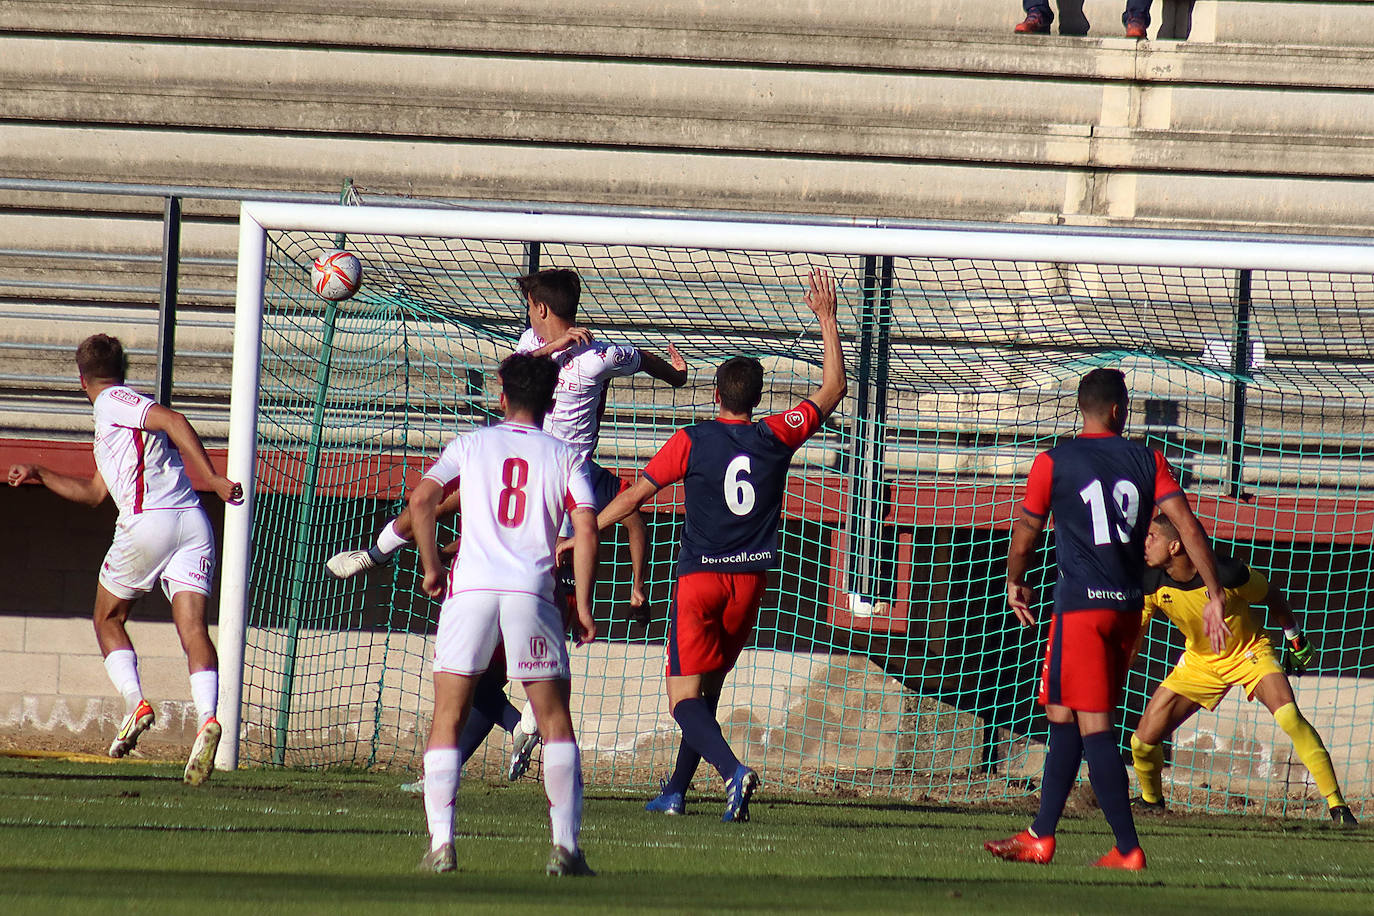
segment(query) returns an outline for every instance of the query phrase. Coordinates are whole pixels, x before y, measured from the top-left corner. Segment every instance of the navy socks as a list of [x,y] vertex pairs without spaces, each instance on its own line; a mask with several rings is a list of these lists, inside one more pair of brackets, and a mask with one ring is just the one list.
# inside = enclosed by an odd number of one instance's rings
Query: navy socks
[[1114,834],[1116,849],[1124,855],[1137,848],[1139,844],[1130,806],[1129,787],[1124,764],[1112,730],[1082,736],[1083,754],[1088,764],[1090,782],[1100,807]]
[[[714,766],[724,779],[731,779],[740,763],[724,738],[712,708],[703,698],[690,698],[678,702],[673,711],[673,716],[682,730],[684,743]],[[683,763],[680,750],[679,764]],[[674,779],[678,776],[675,770]]]
[[1053,836],[1070,792],[1075,782],[1083,755],[1084,745],[1076,722],[1062,723],[1050,722],[1049,727],[1049,737],[1041,787],[1040,811],[1030,827],[1036,836],[1044,837]]

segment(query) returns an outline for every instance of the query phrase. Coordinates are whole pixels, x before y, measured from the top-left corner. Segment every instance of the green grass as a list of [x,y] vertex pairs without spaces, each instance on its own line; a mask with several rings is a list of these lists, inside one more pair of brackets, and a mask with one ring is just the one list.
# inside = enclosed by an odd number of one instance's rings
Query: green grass
[[459,873],[440,877],[412,871],[426,845],[422,803],[399,791],[396,774],[254,770],[220,774],[200,790],[181,785],[179,768],[137,763],[95,764],[0,758],[0,913],[393,913],[454,912],[455,907],[523,913],[613,911],[1148,913],[1304,912],[1374,913],[1374,842],[1366,829],[1341,833],[1322,822],[1224,818],[1172,818],[1141,823],[1150,869],[1140,875],[1098,871],[1086,866],[1111,845],[1101,816],[1067,819],[1060,828],[1057,861],[1047,868],[1003,863],[986,856],[980,843],[1024,827],[1025,813],[967,812],[885,801],[756,795],[750,824],[720,824],[718,798],[699,800],[681,819],[645,814],[641,799],[592,790],[587,796],[583,842],[596,879],[548,879],[541,873],[550,843],[540,785],[465,783],[459,797]]

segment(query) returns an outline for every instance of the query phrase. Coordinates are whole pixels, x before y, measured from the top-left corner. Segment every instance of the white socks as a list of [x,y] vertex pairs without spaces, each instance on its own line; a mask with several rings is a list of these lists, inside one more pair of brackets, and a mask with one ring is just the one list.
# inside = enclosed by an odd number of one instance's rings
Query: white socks
[[143,698],[137,667],[137,658],[133,649],[119,649],[111,652],[104,658],[104,665],[112,683],[125,700],[125,715],[132,713]]
[[575,742],[544,743],[543,754],[543,770],[545,790],[550,804],[550,817],[553,843],[571,852],[577,852],[582,818],[583,791],[579,749]]
[[387,523],[379,533],[376,540],[376,550],[383,555],[390,555],[411,541],[402,537],[394,529],[394,519]]
[[217,670],[212,669],[194,672],[189,675],[191,693],[198,719],[198,728],[203,726],[211,718],[215,717],[217,709],[218,689],[218,679]]
[[456,799],[460,778],[460,764],[458,748],[432,748],[424,753],[424,802],[432,850],[453,842]]

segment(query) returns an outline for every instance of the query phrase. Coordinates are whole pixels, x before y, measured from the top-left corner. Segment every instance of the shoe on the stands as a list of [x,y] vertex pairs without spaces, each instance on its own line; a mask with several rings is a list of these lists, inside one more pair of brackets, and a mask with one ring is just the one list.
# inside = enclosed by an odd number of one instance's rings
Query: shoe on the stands
[[527,772],[531,763],[531,756],[534,750],[540,744],[541,737],[538,731],[526,732],[522,724],[517,724],[512,734],[514,746],[507,773],[507,780],[516,781]]
[[216,753],[222,734],[222,727],[215,717],[211,717],[201,727],[194,742],[184,773],[184,783],[193,786],[199,786],[209,779],[214,770]]
[[685,794],[681,792],[667,792],[667,779],[660,780],[660,794],[645,804],[644,811],[669,815],[680,815],[685,814]]
[[422,859],[417,867],[417,871],[440,874],[456,871],[456,853],[453,843],[446,843],[435,849],[431,849]]
[[1358,822],[1348,805],[1337,805],[1329,809],[1330,817],[1335,824],[1342,827],[1354,827],[1358,826]]
[[155,718],[153,708],[146,700],[140,700],[136,708],[125,717],[107,752],[111,758],[122,758],[134,749],[140,736],[154,724]]
[[343,551],[335,554],[326,561],[326,567],[331,576],[338,579],[348,579],[383,565],[387,560],[381,560],[369,549]]
[[759,784],[759,774],[741,763],[726,785],[727,797],[725,810],[722,816],[722,822],[746,822],[750,820],[749,800]]
[[1094,863],[1094,867],[1111,869],[1135,871],[1146,870],[1146,860],[1142,849],[1138,846],[1126,855],[1121,853],[1114,845],[1111,850]]
[[550,876],[595,876],[595,872],[587,864],[584,853],[580,849],[574,853],[559,845],[554,845],[546,867],[546,874]]
[[1006,839],[989,841],[984,844],[984,849],[996,857],[1009,861],[1048,865],[1054,856],[1055,848],[1055,836],[1035,837],[1027,830]]
[[1014,27],[1014,32],[1021,34],[1048,34],[1051,30],[1051,19],[1038,11],[1032,11],[1026,15],[1025,19]]
[[1130,803],[1133,814],[1138,815],[1156,816],[1168,813],[1168,810],[1163,800],[1152,802],[1145,800],[1142,795],[1132,798]]
[[1127,38],[1136,39],[1138,40],[1147,38],[1147,24],[1143,19],[1133,18],[1125,21],[1125,34]]

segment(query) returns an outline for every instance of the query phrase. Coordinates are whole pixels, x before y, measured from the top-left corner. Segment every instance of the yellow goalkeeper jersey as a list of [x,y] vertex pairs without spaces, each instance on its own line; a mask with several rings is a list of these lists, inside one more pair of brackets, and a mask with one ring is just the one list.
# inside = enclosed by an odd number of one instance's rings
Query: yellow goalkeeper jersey
[[1209,595],[1199,575],[1186,582],[1178,582],[1159,569],[1148,569],[1144,584],[1145,597],[1142,624],[1147,623],[1156,611],[1162,611],[1186,636],[1185,652],[1213,659],[1218,659],[1248,652],[1259,641],[1269,642],[1262,629],[1262,618],[1257,620],[1252,605],[1263,600],[1268,594],[1268,581],[1262,574],[1251,569],[1243,561],[1218,555],[1218,571],[1225,593],[1224,619],[1232,633],[1222,651],[1214,652],[1205,633],[1202,611]]

